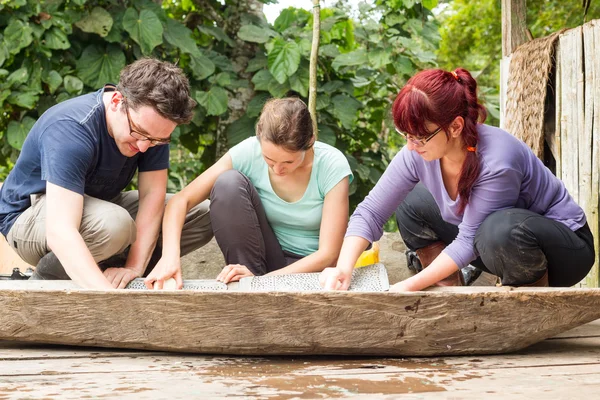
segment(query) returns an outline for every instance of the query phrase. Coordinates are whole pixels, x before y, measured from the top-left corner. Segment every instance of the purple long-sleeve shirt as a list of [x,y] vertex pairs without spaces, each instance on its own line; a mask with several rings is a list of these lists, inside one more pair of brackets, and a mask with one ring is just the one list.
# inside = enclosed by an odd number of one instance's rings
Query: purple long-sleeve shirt
[[415,152],[405,147],[396,155],[378,182],[361,204],[357,207],[350,220],[346,236],[359,236],[371,242],[378,240],[383,234],[382,226],[419,181],[431,192],[445,221],[458,226],[459,232],[455,240],[445,248],[444,252],[461,268],[467,265],[477,257],[474,242],[475,233],[486,217],[495,211],[512,208],[527,209],[562,223],[574,231],[585,225],[586,220],[583,210],[575,203],[562,182],[552,174],[524,143],[505,131],[491,126],[478,124],[479,141],[477,151],[481,167],[479,176],[472,188],[470,198],[463,215],[458,214],[460,196],[455,201],[450,198],[443,183],[439,160],[426,161]]

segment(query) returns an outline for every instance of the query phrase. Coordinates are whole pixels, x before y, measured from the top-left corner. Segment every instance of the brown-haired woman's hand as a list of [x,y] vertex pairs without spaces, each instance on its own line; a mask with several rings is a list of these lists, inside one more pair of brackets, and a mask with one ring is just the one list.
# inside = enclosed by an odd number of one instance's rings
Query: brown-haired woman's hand
[[230,264],[223,268],[223,269],[216,279],[226,284],[230,282],[240,281],[239,280],[244,277],[255,276],[246,266],[239,264]]
[[177,289],[183,289],[183,283],[180,257],[167,257],[163,255],[152,271],[144,281],[145,284],[148,289],[163,289],[164,283],[171,278],[175,279]]

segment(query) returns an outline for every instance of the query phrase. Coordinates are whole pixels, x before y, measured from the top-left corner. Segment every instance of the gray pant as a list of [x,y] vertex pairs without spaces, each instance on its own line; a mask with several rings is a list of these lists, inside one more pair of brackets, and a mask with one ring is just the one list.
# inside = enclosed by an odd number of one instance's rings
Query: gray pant
[[283,251],[267,219],[264,208],[256,189],[248,178],[237,170],[229,170],[219,176],[211,192],[211,209],[210,216],[216,240],[225,258],[226,264],[242,264],[249,268],[254,275],[261,275],[282,268],[302,258],[302,256]]
[[[135,220],[139,205],[139,191],[128,191],[120,194],[109,202],[88,196],[84,196],[83,213],[79,231],[97,264],[110,258],[106,265],[112,267],[123,266],[126,260],[129,246],[136,240],[136,231]],[[34,278],[43,279],[70,279],[57,259],[48,247],[46,239],[46,195],[33,195],[31,207],[18,217],[7,236],[7,242],[25,262],[37,266]],[[188,211],[182,232],[181,245],[181,256],[185,255],[209,242],[213,236],[209,213],[209,201],[205,201]],[[151,270],[160,257],[162,237],[159,236],[156,249],[146,271]],[[166,203],[173,195],[167,193]]]

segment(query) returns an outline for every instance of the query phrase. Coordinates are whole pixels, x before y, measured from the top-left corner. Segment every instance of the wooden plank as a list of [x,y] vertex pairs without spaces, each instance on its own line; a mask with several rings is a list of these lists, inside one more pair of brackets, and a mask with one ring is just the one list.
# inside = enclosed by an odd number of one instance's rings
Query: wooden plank
[[527,41],[531,39],[531,35],[528,30],[526,24],[526,0],[502,0],[501,9],[502,7],[502,57],[507,56],[513,53],[516,48]]
[[558,179],[562,179],[562,143],[561,139],[562,125],[562,80],[561,78],[563,73],[562,62],[562,58],[560,48],[560,38],[555,53],[555,86],[554,90],[555,94],[555,131],[554,146],[558,155],[556,159],[556,169],[555,173]]
[[[270,370],[277,370],[281,373],[290,373],[301,370],[304,374],[337,375],[342,369],[344,375],[361,375],[371,369],[381,373],[439,372],[466,369],[489,370],[507,368],[531,368],[568,365],[600,365],[600,338],[596,337],[586,338],[564,338],[545,341],[520,352],[503,355],[491,355],[479,357],[446,357],[412,358],[408,360],[400,358],[303,358],[295,359],[276,357],[238,357],[208,356],[184,354],[144,352],[91,354],[85,351],[80,351],[81,357],[49,356],[0,359],[0,378],[23,376],[47,375],[51,372],[55,375],[70,375],[74,373],[87,373],[102,374],[120,372],[167,371],[179,366],[188,370],[202,370],[208,368],[223,369],[231,366],[233,359],[238,372],[246,374],[254,369],[260,369],[262,374]],[[78,354],[75,348],[72,353]]]
[[427,398],[444,393],[445,397],[479,399],[484,392],[486,398],[538,398],[539,392],[548,398],[571,398],[575,386],[579,397],[588,394],[594,398],[600,382],[600,371],[598,338],[592,344],[581,340],[571,340],[572,346],[563,354],[556,351],[565,345],[554,341],[537,345],[525,354],[518,354],[472,358],[462,357],[402,359],[288,358],[230,358],[220,357],[163,355],[132,358],[76,360],[51,359],[39,364],[21,362],[0,364],[0,392],[7,398],[40,398],[44,397],[79,398],[84,397],[95,398],[118,394],[119,398],[149,397],[159,395],[166,398],[222,398],[233,395],[246,397],[319,398],[358,396],[367,397],[427,392]]
[[500,115],[500,128],[505,129],[506,127],[506,120],[505,116],[506,108],[507,94],[508,86],[508,82],[510,74],[510,68],[511,54],[502,58],[500,62],[500,93],[499,97]]
[[600,20],[595,20],[583,25],[583,31],[585,63],[585,112],[584,129],[581,137],[586,150],[582,154],[580,145],[580,185],[585,191],[579,196],[586,200],[583,203],[589,226],[595,239],[596,261],[592,269],[586,278],[586,287],[600,287],[600,272],[599,265],[600,245],[599,238],[600,232],[598,211],[600,185],[599,181],[600,167],[600,44]]
[[[501,353],[519,350],[539,341],[600,317],[600,290],[586,290],[551,288],[496,289],[458,288],[456,290],[402,293],[298,292],[205,292],[183,291],[164,292],[148,291],[36,290],[0,289],[0,339],[43,343],[223,354],[334,354],[399,356],[477,354]],[[498,326],[503,326],[503,335],[498,335]]]
[[559,43],[560,60],[561,64],[560,73],[560,92],[561,100],[560,117],[561,153],[562,157],[561,164],[561,177],[567,189],[576,202],[581,205],[579,179],[579,149],[580,135],[584,128],[584,87],[583,64],[583,53],[582,30],[580,26],[565,32],[560,36]]

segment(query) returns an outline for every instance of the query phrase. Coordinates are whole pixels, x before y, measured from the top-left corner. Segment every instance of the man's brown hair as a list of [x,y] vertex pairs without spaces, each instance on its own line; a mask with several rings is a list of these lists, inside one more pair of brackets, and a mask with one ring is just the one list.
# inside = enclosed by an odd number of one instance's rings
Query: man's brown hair
[[185,124],[190,122],[193,117],[196,103],[190,96],[190,87],[188,79],[180,68],[171,63],[149,58],[138,60],[124,68],[120,74],[120,79],[117,89],[126,99],[126,105],[135,109],[141,106],[151,106],[163,117],[178,124]]
[[256,134],[259,140],[266,140],[289,151],[293,152],[307,150],[311,148],[314,142],[313,138],[314,136],[312,121],[308,108],[304,102],[298,98],[284,98],[280,99],[271,99],[265,104],[256,127]]

